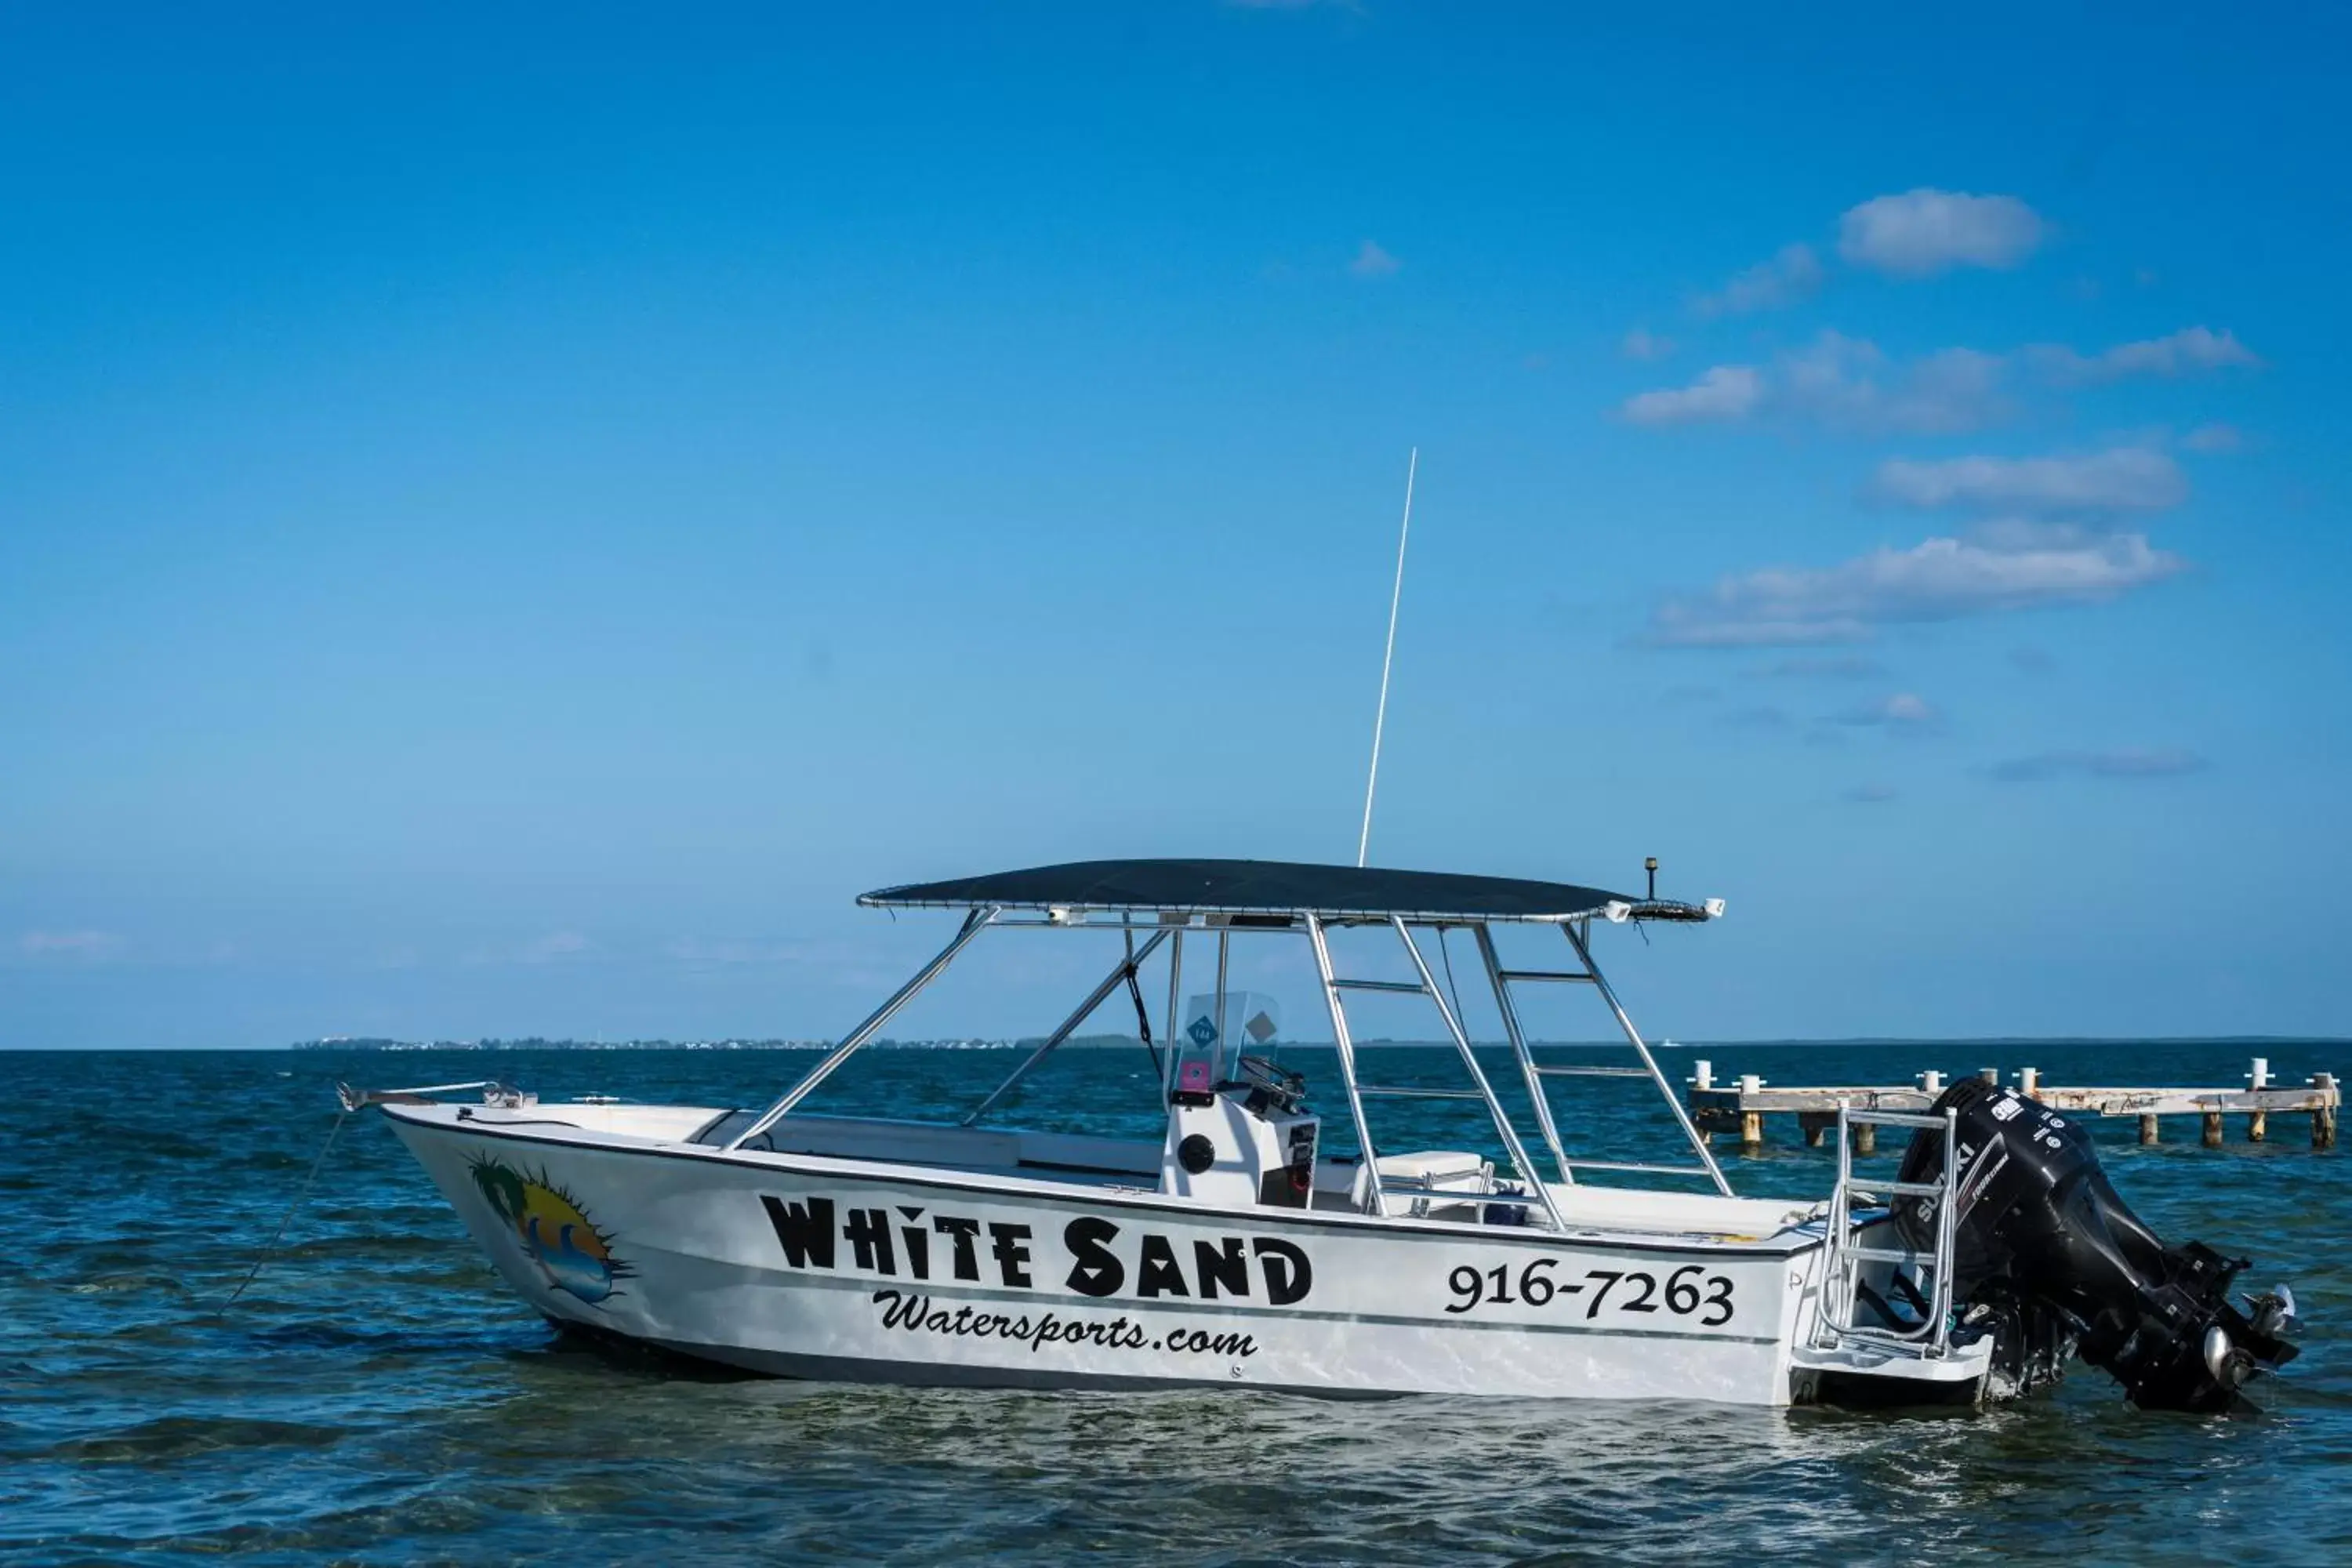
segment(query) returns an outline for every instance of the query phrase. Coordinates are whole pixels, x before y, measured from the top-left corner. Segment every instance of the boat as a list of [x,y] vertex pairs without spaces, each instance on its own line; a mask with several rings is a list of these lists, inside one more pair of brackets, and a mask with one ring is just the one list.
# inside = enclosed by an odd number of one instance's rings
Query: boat
[[[2291,1293],[2228,1300],[2238,1263],[2195,1244],[2168,1248],[2106,1185],[2085,1131],[2011,1089],[1956,1084],[1927,1115],[1843,1109],[1832,1190],[1804,1202],[1738,1195],[1594,956],[1601,934],[1620,928],[1708,925],[1723,907],[1646,896],[1537,879],[1265,861],[1143,859],[1075,863],[887,888],[857,900],[876,910],[961,912],[942,949],[767,1106],[548,1102],[498,1082],[342,1092],[346,1110],[377,1105],[509,1286],[557,1326],[758,1373],[863,1383],[1099,1389],[1214,1386],[1331,1396],[1423,1394],[1702,1400],[1749,1405],[1972,1404],[2046,1385],[2079,1352],[2147,1407],[2238,1408],[2244,1383],[2294,1355]],[[810,1102],[905,1006],[977,945],[1014,937],[1096,945],[1109,961],[1100,979],[982,1102],[953,1121],[825,1114]],[[1158,1061],[1145,1110],[1162,1135],[1139,1138],[997,1124],[1020,1084],[1123,991]],[[1270,1015],[1228,984],[1235,942],[1304,944],[1332,1036],[1338,1082],[1313,1086],[1263,1050]],[[1572,1155],[1573,1085],[1646,1081],[1686,1154],[1646,1163]],[[1368,1079],[1349,1015],[1382,994],[1424,1009],[1452,1049],[1453,1083],[1398,1085]],[[1591,994],[1623,1038],[1616,1061],[1565,1060],[1525,1034],[1518,1002],[1536,984]],[[1441,1099],[1482,1110],[1491,1135],[1481,1148],[1397,1148],[1382,1134],[1395,1100]],[[1467,941],[1506,1037],[1481,1051],[1466,1031],[1448,942]],[[1913,1141],[1893,1181],[1853,1169],[1850,1126],[1907,1129]],[[1143,983],[1166,996],[1155,1041]]]

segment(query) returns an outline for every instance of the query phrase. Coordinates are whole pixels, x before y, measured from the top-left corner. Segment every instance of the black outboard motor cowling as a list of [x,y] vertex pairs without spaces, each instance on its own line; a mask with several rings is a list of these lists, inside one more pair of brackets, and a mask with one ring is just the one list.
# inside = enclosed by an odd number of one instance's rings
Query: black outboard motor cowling
[[[1966,1321],[1993,1324],[1997,1363],[2021,1389],[2057,1375],[2070,1337],[2083,1359],[2112,1373],[2141,1408],[2207,1412],[2249,1408],[2237,1390],[2252,1376],[2292,1360],[2297,1348],[2278,1336],[2294,1324],[2291,1295],[2247,1298],[2252,1317],[2229,1303],[2228,1287],[2248,1262],[2225,1258],[2199,1242],[2168,1248],[2113,1192],[2084,1127],[2016,1091],[1970,1079],[1954,1085],[1936,1101],[1934,1111],[1954,1109],[1959,1148],[1953,1293]],[[1897,1180],[1930,1184],[1941,1176],[1943,1133],[1919,1130],[1906,1153]],[[1906,1198],[1896,1208],[1897,1223],[1910,1245],[1932,1250],[1937,1222],[1935,1198]]]

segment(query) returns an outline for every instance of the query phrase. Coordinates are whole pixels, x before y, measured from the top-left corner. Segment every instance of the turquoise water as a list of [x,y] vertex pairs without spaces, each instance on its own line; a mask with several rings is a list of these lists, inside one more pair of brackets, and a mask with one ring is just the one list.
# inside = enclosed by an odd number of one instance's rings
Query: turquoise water
[[[2193,1121],[2168,1123],[2166,1146],[2137,1149],[2128,1121],[2099,1129],[2115,1185],[2168,1240],[2194,1237],[2258,1260],[2250,1281],[2293,1280],[2307,1323],[2304,1358],[2256,1391],[2263,1416],[2225,1421],[2132,1412],[2100,1374],[2081,1367],[2054,1395],[1980,1414],[1933,1416],[1419,1399],[1343,1405],[1228,1391],[1127,1395],[891,1390],[744,1380],[614,1358],[558,1341],[492,1274],[425,1179],[373,1117],[348,1122],[280,1252],[241,1301],[223,1306],[329,1133],[334,1079],[388,1085],[497,1075],[556,1098],[586,1092],[713,1104],[762,1101],[812,1059],[803,1052],[0,1054],[0,1559],[11,1563],[236,1557],[271,1562],[599,1561],[1013,1563],[1676,1563],[1805,1554],[1863,1562],[2350,1563],[2352,1164],[2310,1149],[2307,1121],[2276,1118],[2269,1144],[2200,1150]],[[2048,1082],[2236,1083],[2255,1047],[1716,1047],[1717,1072],[1759,1071],[1777,1082],[1895,1081],[1922,1068],[2041,1067]],[[1010,1067],[1009,1053],[897,1049],[863,1055],[824,1107],[920,1115],[968,1105]],[[1066,1052],[1013,1114],[1025,1122],[1078,1126],[1080,1107],[1118,1104],[1135,1131],[1150,1127],[1149,1066],[1139,1050]],[[1585,1153],[1670,1153],[1635,1085],[1607,1084],[1572,1126]],[[1780,1124],[1764,1155],[1725,1154],[1743,1192],[1823,1194],[1832,1159]],[[2352,1047],[2270,1047],[2281,1077],[2352,1069]],[[1463,1142],[1442,1107],[1398,1125],[1398,1146]],[[1442,1073],[1442,1058],[1405,1049],[1379,1057],[1384,1080]],[[1329,1085],[1319,1053],[1297,1050],[1295,1065]]]

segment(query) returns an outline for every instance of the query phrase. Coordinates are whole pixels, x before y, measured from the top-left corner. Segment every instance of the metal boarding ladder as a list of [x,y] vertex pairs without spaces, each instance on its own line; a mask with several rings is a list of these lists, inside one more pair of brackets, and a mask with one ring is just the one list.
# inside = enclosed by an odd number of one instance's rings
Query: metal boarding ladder
[[[1837,1122],[1838,1170],[1830,1209],[1817,1344],[1826,1348],[1856,1342],[1938,1359],[1948,1353],[1953,1300],[1953,1272],[1959,1168],[1955,1111],[1948,1109],[1938,1115],[1855,1109],[1841,1102]],[[1855,1124],[1942,1131],[1942,1173],[1934,1183],[1871,1182],[1858,1191],[1853,1181],[1849,1128]],[[1854,1322],[1863,1266],[1873,1262],[1905,1265],[1929,1275],[1928,1308],[1919,1327],[1908,1330]],[[1874,1247],[1855,1245],[1852,1208],[1857,1195],[1866,1199],[1935,1199],[1937,1228],[1932,1254],[1906,1247]]]
[[[1557,1231],[1568,1228],[1553,1197],[1497,1100],[1460,1022],[1437,986],[1433,975],[1403,920],[1391,915],[1387,921],[1401,941],[1419,979],[1411,983],[1338,977],[1333,971],[1324,919],[1309,913],[1306,922],[1329,1012],[1368,1191],[1370,1213],[1386,1215],[1384,1187],[1363,1104],[1367,1098],[1475,1100],[1486,1105],[1511,1163],[1529,1191],[1526,1194],[1471,1194],[1414,1187],[1431,1201],[1465,1201],[1541,1207]],[[1342,994],[1349,991],[1424,994],[1437,1009],[1475,1088],[1470,1090],[1362,1084],[1360,1079]]]

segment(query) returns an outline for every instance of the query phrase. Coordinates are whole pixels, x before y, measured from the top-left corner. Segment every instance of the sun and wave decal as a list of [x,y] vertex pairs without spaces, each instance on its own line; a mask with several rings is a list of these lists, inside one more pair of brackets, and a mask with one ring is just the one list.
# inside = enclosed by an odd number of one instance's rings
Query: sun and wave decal
[[588,1216],[579,1200],[550,1180],[543,1170],[532,1176],[494,1156],[473,1157],[469,1171],[478,1188],[545,1278],[549,1285],[591,1305],[602,1303],[618,1292],[621,1281],[633,1276],[635,1270],[612,1252],[611,1238]]

